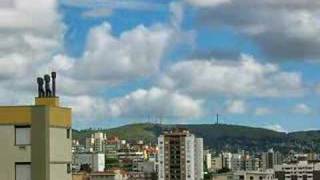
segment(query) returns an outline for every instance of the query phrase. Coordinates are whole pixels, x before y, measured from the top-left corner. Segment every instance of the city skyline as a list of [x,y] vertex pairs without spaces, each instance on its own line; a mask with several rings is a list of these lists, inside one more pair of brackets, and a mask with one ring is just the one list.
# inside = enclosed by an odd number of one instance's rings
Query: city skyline
[[170,123],[210,124],[216,122],[216,113],[220,114],[220,123],[247,125],[288,132],[302,130],[319,129],[320,125],[317,121],[319,117],[320,100],[319,59],[320,40],[317,36],[320,32],[319,10],[320,3],[314,0],[306,2],[287,0],[279,2],[268,0],[254,2],[247,0],[187,0],[158,2],[154,0],[149,1],[73,0],[32,0],[31,4],[22,0],[5,1],[0,6],[0,36],[3,40],[0,44],[0,105],[30,104],[36,94],[35,77],[53,71],[58,73],[58,94],[65,105],[73,108],[74,128],[80,129],[85,128],[113,127],[131,123],[145,122]]

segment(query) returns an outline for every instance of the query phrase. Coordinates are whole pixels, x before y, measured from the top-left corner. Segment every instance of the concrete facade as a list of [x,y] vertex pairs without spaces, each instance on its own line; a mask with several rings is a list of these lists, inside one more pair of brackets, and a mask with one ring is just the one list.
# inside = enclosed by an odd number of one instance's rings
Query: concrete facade
[[1,150],[0,157],[1,161],[0,162],[0,171],[1,179],[11,180],[15,180],[15,162],[30,162],[31,160],[31,147],[30,145],[24,146],[15,146],[15,126],[11,125],[0,125],[0,144]]
[[[16,178],[16,172],[17,166],[22,167],[29,167],[21,170],[32,177],[27,177],[21,176],[23,180],[72,180],[70,163],[72,154],[71,149],[72,136],[71,135],[71,109],[67,108],[59,107],[59,99],[56,97],[47,97],[45,98],[36,98],[36,103],[32,106],[4,106],[0,107],[0,146],[2,149],[0,155],[0,175],[1,179],[10,180],[20,180],[20,174]],[[19,128],[25,129],[25,137],[18,136]],[[28,141],[28,144],[15,143],[19,142],[19,138],[21,138]],[[68,171],[70,166],[70,171]]]
[[279,180],[316,180],[320,179],[320,163],[309,163],[306,161],[301,161],[301,162],[294,164],[289,164],[275,165],[275,177]]
[[174,180],[178,179],[185,180],[203,180],[203,142],[202,138],[197,138],[187,130],[179,129],[175,129],[170,131],[166,132],[158,138],[159,155],[158,156],[158,180]]

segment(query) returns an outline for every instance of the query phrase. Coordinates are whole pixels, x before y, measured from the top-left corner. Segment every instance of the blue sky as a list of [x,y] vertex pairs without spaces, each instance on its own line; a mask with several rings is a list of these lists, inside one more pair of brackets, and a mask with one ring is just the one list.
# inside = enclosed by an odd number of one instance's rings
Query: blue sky
[[[0,44],[0,63],[8,67],[0,75],[1,91],[4,97],[14,93],[6,91],[8,86],[26,97],[24,99],[17,95],[0,103],[7,104],[16,104],[30,102],[34,93],[34,88],[27,83],[30,79],[20,79],[26,75],[36,75],[53,70],[58,72],[61,85],[58,91],[64,104],[74,109],[74,128],[103,127],[112,127],[135,122],[191,123],[215,123],[215,115],[219,112],[222,123],[246,125],[267,128],[286,132],[290,131],[318,129],[320,84],[319,77],[320,40],[318,36],[320,29],[319,12],[314,7],[320,5],[315,1],[306,2],[285,0],[279,2],[268,0],[254,2],[247,0],[172,0],[168,1],[120,0],[47,0],[48,4],[15,6],[11,4],[0,4],[0,10],[12,23],[0,19],[0,36],[4,35],[6,43]],[[14,67],[31,70],[17,74]],[[16,81],[20,85],[10,85],[7,81]],[[249,9],[253,4],[257,9]],[[23,0],[16,0],[17,4]]]

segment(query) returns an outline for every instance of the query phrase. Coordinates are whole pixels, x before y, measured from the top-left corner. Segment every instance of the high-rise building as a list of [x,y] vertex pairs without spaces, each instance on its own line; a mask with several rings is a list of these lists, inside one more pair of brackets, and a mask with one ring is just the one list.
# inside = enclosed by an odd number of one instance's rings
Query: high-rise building
[[269,151],[262,154],[262,161],[263,169],[273,169],[275,164],[276,165],[282,164],[282,154],[281,156],[280,152],[274,152],[273,149],[270,149]]
[[232,154],[231,163],[231,170],[234,171],[244,170],[245,169],[244,167],[245,163],[244,165],[245,160],[244,162],[243,157],[241,154]]
[[222,155],[219,155],[219,156],[211,158],[211,168],[212,166],[211,170],[215,172],[217,172],[217,171],[222,169],[223,167],[223,162]]
[[172,130],[164,132],[165,133],[158,138],[159,154],[158,158],[159,164],[158,180],[199,180],[203,179],[203,142],[202,138],[197,138],[187,130],[183,129],[172,129]]
[[205,169],[209,171],[213,170],[212,169],[212,155],[207,149],[204,153],[204,159]]
[[91,135],[91,137],[87,138],[86,139],[86,151],[89,152],[104,152],[105,148],[106,140],[107,142],[106,134],[105,134],[101,132],[97,132]]
[[[72,177],[71,172],[72,148],[71,125],[71,108],[59,107],[59,98],[55,96],[55,73],[52,73],[53,83],[52,91],[50,85],[50,76],[46,74],[45,79],[38,78],[39,97],[35,97],[35,105],[9,106],[0,106],[0,145],[1,149],[0,158],[0,179],[7,180],[71,180]],[[45,91],[43,87],[45,80]]]
[[231,171],[232,167],[232,163],[231,165],[232,157],[232,153],[228,152],[223,152],[222,155],[222,167],[228,169],[230,169]]

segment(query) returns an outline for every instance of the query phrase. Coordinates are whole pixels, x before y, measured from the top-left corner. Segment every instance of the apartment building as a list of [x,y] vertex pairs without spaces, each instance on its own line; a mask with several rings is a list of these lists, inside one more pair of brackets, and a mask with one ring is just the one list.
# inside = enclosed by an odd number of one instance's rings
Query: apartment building
[[274,152],[273,149],[270,149],[268,152],[264,152],[262,155],[262,166],[264,170],[269,169],[273,169],[275,165],[283,164],[282,163],[282,155],[278,152]]
[[292,164],[275,165],[275,175],[278,180],[316,180],[320,179],[320,163],[309,163],[306,161],[300,161],[300,162]]
[[[71,159],[72,155],[71,118],[71,108],[60,107],[59,102],[59,98],[55,96],[55,73],[52,73],[53,83],[52,91],[50,85],[50,76],[45,74],[45,79],[38,78],[38,82],[39,96],[35,98],[35,105],[9,106],[0,106],[0,145],[1,149],[0,158],[0,179],[7,180],[71,180]],[[45,80],[46,91],[42,88]]]
[[159,154],[159,165],[158,180],[199,180],[203,179],[203,142],[202,138],[197,138],[187,130],[183,129],[174,129],[165,132],[158,138]]

